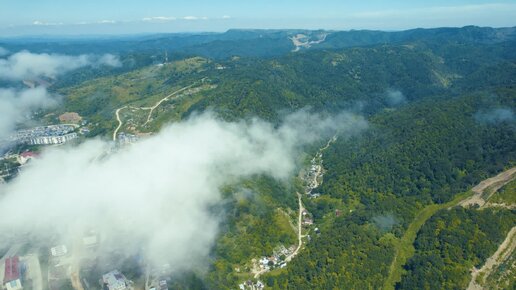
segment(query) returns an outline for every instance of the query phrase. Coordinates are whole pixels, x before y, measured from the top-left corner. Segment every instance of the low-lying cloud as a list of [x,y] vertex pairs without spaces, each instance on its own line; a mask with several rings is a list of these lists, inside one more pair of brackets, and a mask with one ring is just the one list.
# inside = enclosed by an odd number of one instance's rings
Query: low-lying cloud
[[49,77],[53,78],[75,69],[88,66],[97,66],[104,65],[118,67],[122,65],[118,57],[110,54],[106,54],[101,56],[91,55],[86,55],[72,56],[56,54],[37,54],[26,51],[22,51],[11,55],[5,59],[0,59],[0,79],[13,80],[17,80],[32,79],[40,77]]
[[495,124],[505,122],[512,122],[516,121],[516,117],[514,111],[510,108],[494,108],[496,109],[484,110],[480,111],[475,114],[475,118],[477,122],[490,124]]
[[103,158],[98,158],[109,149],[109,143],[99,140],[89,141],[75,147],[51,149],[43,153],[41,158],[28,165],[18,178],[0,189],[0,212],[10,212],[0,220],[0,233],[29,233],[40,239],[57,233],[65,243],[72,233],[79,233],[88,228],[94,228],[101,233],[103,245],[110,245],[128,256],[143,248],[144,256],[154,264],[170,263],[172,271],[189,270],[205,262],[217,235],[220,213],[214,212],[213,207],[223,200],[219,190],[223,185],[256,175],[265,174],[277,179],[287,181],[296,173],[295,159],[303,146],[339,132],[339,137],[344,138],[367,128],[367,122],[361,117],[347,113],[331,118],[325,118],[302,111],[289,116],[278,127],[259,120],[230,123],[221,120],[209,113],[195,116],[186,121],[168,126],[156,135],[121,149]]
[[7,55],[9,52],[8,50],[2,47],[0,47],[0,57]]
[[[72,70],[88,66],[98,66],[103,65],[115,67],[122,66],[118,57],[110,54],[106,54],[98,56],[94,55],[87,55],[71,56],[55,54],[36,54],[26,51],[22,51],[11,55],[5,59],[0,58],[0,80],[16,81],[25,80],[33,80],[44,77],[54,78]],[[17,124],[22,123],[28,120],[33,112],[40,109],[46,109],[56,105],[58,97],[50,95],[44,87],[38,87],[29,89],[0,88],[0,141],[10,135],[15,128]],[[0,57],[3,54],[8,54],[8,51],[0,47]]]
[[406,98],[402,92],[398,90],[388,90],[386,93],[386,99],[387,103],[391,106],[395,106],[400,105],[406,102]]
[[15,128],[17,123],[21,123],[29,119],[32,112],[36,110],[49,108],[57,104],[57,97],[50,95],[45,88],[41,87],[23,90],[9,89],[4,89],[0,88],[0,141],[8,136]]

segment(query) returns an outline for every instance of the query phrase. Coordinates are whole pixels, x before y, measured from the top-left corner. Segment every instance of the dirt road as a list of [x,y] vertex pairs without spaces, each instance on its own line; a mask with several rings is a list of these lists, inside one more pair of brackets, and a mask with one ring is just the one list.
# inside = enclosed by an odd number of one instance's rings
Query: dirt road
[[472,188],[474,195],[460,202],[459,205],[466,207],[477,205],[483,207],[486,203],[492,194],[516,177],[516,167],[514,167],[501,173],[491,178],[485,180],[480,183],[476,186]]
[[[204,78],[192,84],[175,91],[155,103],[155,105],[150,107],[131,107],[129,108],[144,110],[149,110],[149,113],[147,117],[146,122],[141,126],[144,126],[150,122],[151,120],[152,114],[154,110],[158,107],[165,101],[166,101],[173,96],[196,85],[199,82],[204,82],[205,80]],[[114,142],[115,140],[116,142],[117,135],[123,124],[123,122],[120,117],[120,111],[128,107],[129,106],[124,106],[122,107],[117,109],[115,113],[116,118],[118,122],[118,127],[114,130],[112,138]]]
[[184,87],[168,95],[159,101],[153,106],[151,107],[144,107],[140,109],[149,109],[150,111],[147,118],[146,122],[142,125],[144,126],[148,123],[150,122],[154,109],[155,109],[165,101],[166,101],[171,97],[181,92],[190,88],[196,84],[194,82],[194,84]]
[[118,125],[114,132],[113,133],[113,141],[116,141],[117,134],[120,128],[122,127],[123,123],[121,119],[119,114],[121,110],[125,109],[128,106],[123,106],[125,107],[118,108],[115,113],[117,121],[118,121]]
[[477,278],[482,274],[482,279],[481,283],[483,284],[488,276],[501,264],[505,261],[516,248],[516,226],[511,229],[506,238],[496,251],[491,257],[487,259],[485,264],[478,271],[475,267],[472,272],[472,277],[467,290],[479,290],[484,288],[476,282]]
[[487,179],[472,188],[473,195],[470,194],[465,198],[458,196],[453,200],[444,204],[431,204],[421,210],[411,223],[398,245],[395,256],[391,264],[388,277],[385,281],[383,288],[389,290],[394,288],[395,284],[401,280],[401,272],[404,265],[412,256],[415,252],[414,243],[417,233],[426,222],[430,218],[438,211],[445,208],[451,209],[456,206],[470,206],[474,204],[484,206],[487,200],[487,197],[484,201],[485,191],[489,190],[490,194],[497,191],[501,187],[511,181],[516,175],[516,166],[495,176]]
[[32,289],[37,290],[42,290],[43,288],[42,271],[37,252],[39,250],[35,249],[32,254],[23,257],[25,263],[26,263],[28,270],[28,274],[33,283],[32,288]]
[[298,231],[298,245],[294,251],[288,256],[285,259],[286,262],[290,262],[298,253],[301,248],[303,243],[302,240],[303,237],[302,232],[302,214],[305,209],[302,203],[301,194],[297,192],[298,202],[299,207],[298,218],[297,233]]

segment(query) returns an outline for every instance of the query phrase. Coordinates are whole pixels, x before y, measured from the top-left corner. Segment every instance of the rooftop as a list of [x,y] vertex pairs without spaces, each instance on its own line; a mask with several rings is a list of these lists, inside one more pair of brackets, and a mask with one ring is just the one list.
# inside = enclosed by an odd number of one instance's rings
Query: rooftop
[[4,284],[8,283],[8,282],[16,280],[20,278],[19,267],[19,257],[17,256],[13,256],[15,257],[10,257],[5,260]]

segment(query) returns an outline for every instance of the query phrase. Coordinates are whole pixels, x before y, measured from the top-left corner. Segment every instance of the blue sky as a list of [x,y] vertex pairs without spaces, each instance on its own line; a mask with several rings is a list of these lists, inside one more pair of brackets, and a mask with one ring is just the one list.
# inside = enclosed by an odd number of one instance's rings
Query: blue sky
[[181,1],[149,0],[143,1],[121,0],[0,0],[0,36],[34,34],[124,34],[155,32],[222,31],[232,28],[267,28],[348,29],[371,29],[396,30],[420,27],[461,26],[468,25],[491,26],[498,27],[516,25],[516,1],[454,0],[420,1],[422,0],[400,1],[374,0],[370,1],[322,0],[259,0],[220,0],[216,1],[198,0]]

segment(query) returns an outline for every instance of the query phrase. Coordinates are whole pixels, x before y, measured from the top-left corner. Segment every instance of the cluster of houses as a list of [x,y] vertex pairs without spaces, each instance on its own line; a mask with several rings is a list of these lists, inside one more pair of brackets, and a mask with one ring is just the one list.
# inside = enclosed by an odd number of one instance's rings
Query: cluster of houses
[[132,144],[138,141],[138,136],[131,134],[122,132],[118,134],[118,138],[117,139],[118,145],[123,145]]
[[306,194],[310,195],[311,198],[316,198],[320,196],[320,194],[316,193],[312,193],[313,189],[317,188],[319,186],[318,179],[323,176],[322,161],[322,153],[318,152],[314,158],[312,158],[310,168],[305,175],[304,179],[306,183],[305,192]]
[[17,131],[17,132],[9,137],[9,141],[19,144],[39,145],[43,145],[62,144],[70,141],[78,137],[77,133],[73,132],[76,128],[75,125],[51,125],[49,126],[43,126],[26,129]]
[[274,250],[272,255],[268,257],[261,257],[259,261],[259,267],[262,269],[270,270],[277,267],[282,268],[286,267],[287,263],[283,259],[288,256],[292,253],[293,253],[295,249],[294,245],[288,248],[282,245],[279,246],[274,249]]
[[244,283],[239,284],[239,288],[240,290],[244,290],[248,289],[255,290],[264,289],[265,287],[264,283],[263,282],[259,280],[255,283],[251,280],[248,280]]

